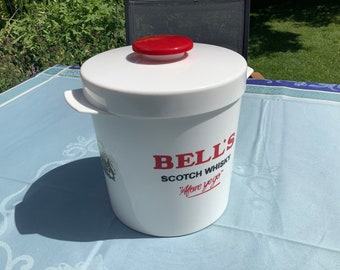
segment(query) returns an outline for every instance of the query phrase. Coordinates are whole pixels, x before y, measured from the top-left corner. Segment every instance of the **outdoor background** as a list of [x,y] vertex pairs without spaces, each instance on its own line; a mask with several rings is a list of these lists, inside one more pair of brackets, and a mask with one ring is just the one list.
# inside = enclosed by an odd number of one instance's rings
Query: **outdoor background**
[[[113,48],[125,45],[124,8],[123,0],[0,0],[0,93],[55,64],[80,65],[88,58],[100,52]],[[252,0],[251,10],[248,64],[268,79],[274,79],[331,83],[340,83],[340,0],[316,0],[312,1],[302,0]]]

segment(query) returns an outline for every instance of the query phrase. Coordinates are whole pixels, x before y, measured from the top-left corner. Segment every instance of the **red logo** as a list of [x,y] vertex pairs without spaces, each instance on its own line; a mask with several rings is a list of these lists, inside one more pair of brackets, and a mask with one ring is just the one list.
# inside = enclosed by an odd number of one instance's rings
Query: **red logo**
[[[235,140],[235,132],[228,137],[228,139],[224,139],[222,143],[219,143],[213,146],[209,151],[205,150],[200,150],[195,152],[185,153],[178,154],[174,156],[168,155],[154,155],[155,164],[154,169],[160,169],[165,170],[174,168],[179,169],[177,168],[182,168],[194,166],[203,164],[216,159],[222,156],[225,152],[229,150],[233,147]],[[211,152],[211,154],[208,153]]]
[[221,172],[214,176],[209,179],[203,183],[201,183],[197,185],[188,185],[180,187],[180,196],[182,195],[188,197],[186,198],[190,198],[198,196],[210,191],[216,187],[221,183],[219,180],[223,170]]

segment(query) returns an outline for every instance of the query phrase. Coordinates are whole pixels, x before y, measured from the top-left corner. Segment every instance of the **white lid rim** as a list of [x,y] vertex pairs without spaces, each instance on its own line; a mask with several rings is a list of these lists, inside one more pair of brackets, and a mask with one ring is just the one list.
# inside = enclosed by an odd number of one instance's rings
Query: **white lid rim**
[[84,94],[89,103],[108,113],[122,116],[144,118],[178,118],[206,113],[220,109],[234,102],[240,98],[245,91],[246,85],[245,80],[240,77],[225,85],[221,85],[212,89],[206,89],[206,91],[183,93],[175,95],[145,95],[144,93],[140,95],[107,91],[99,87],[92,88],[84,87]]

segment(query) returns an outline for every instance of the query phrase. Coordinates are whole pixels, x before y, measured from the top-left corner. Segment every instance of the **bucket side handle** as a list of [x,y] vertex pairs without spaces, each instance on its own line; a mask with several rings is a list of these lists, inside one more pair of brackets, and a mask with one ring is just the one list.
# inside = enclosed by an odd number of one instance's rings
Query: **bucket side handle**
[[88,102],[83,93],[83,89],[81,87],[80,89],[68,90],[64,92],[64,96],[68,104],[75,110],[82,113],[95,114],[107,114],[107,113],[99,109],[90,103]]
[[247,77],[248,79],[254,71],[254,69],[248,66],[247,69],[247,73],[246,71]]

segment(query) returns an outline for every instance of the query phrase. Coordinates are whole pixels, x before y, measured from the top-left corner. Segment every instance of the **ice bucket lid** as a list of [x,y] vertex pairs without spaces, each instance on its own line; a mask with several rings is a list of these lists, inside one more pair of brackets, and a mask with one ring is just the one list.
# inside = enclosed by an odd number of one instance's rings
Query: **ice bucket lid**
[[81,76],[84,86],[84,94],[88,102],[102,110],[118,115],[135,117],[168,118],[181,117],[204,113],[225,107],[240,98],[245,90],[247,64],[244,58],[232,50],[212,45],[197,43],[192,43],[190,39],[182,36],[164,35],[146,37],[135,41],[133,45],[114,49],[101,53],[87,60],[81,67]]

